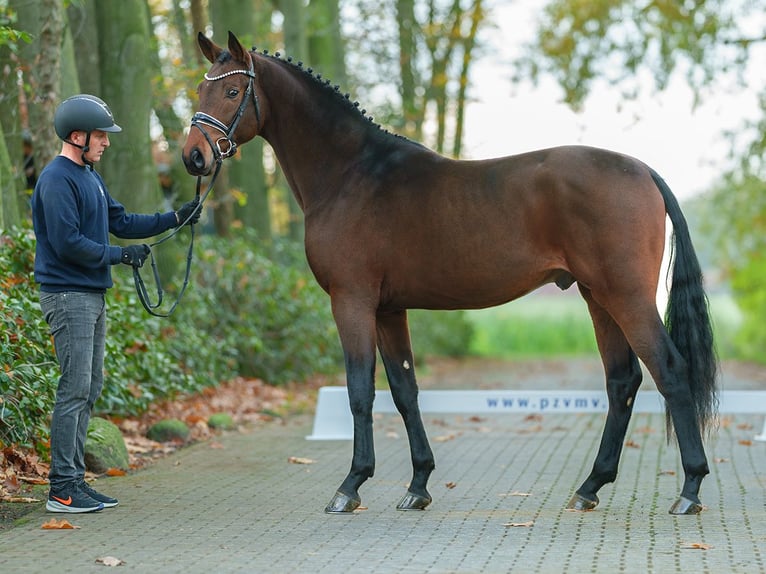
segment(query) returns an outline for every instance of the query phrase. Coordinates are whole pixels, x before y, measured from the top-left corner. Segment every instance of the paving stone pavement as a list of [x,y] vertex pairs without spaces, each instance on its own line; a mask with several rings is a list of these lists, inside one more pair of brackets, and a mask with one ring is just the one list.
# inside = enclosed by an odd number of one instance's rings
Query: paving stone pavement
[[[409,454],[402,424],[394,415],[380,415],[375,424],[377,471],[361,490],[363,509],[351,515],[327,515],[322,511],[350,467],[351,441],[306,441],[312,422],[308,415],[266,425],[246,433],[233,433],[190,447],[126,477],[99,479],[97,488],[120,498],[120,506],[90,515],[52,515],[41,508],[28,515],[24,523],[0,535],[0,573],[45,572],[104,572],[97,560],[110,555],[123,561],[119,572],[398,573],[666,573],[671,572],[766,573],[766,443],[749,442],[762,426],[763,416],[738,415],[725,418],[717,434],[706,443],[712,472],[703,483],[701,497],[707,508],[700,516],[676,517],[667,513],[681,488],[682,475],[675,442],[665,443],[663,416],[639,413],[633,418],[616,483],[603,487],[598,509],[585,513],[564,510],[568,499],[590,469],[600,436],[603,414],[533,416],[504,414],[478,417],[467,415],[425,416],[438,465],[429,484],[435,502],[425,511],[401,512],[394,509],[410,476]],[[52,517],[67,518],[78,530],[42,530],[41,524]],[[290,464],[289,457],[311,458],[314,464]]]

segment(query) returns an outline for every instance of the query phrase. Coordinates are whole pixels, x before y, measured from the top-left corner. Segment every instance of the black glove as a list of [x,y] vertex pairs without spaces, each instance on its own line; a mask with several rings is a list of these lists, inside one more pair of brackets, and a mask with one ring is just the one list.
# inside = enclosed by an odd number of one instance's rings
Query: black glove
[[188,222],[190,224],[195,224],[199,221],[201,213],[201,207],[199,201],[199,195],[191,201],[186,203],[176,212],[177,226],[183,224],[191,216]]
[[134,267],[142,267],[150,252],[149,246],[145,244],[135,244],[122,248],[121,262],[127,265],[130,265]]

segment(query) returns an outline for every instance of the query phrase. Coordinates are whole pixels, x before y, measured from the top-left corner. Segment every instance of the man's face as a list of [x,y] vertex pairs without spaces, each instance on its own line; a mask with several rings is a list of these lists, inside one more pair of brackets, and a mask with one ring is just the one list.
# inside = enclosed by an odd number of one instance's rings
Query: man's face
[[[110,144],[108,133],[100,130],[92,130],[89,143],[89,150],[84,154],[86,159],[92,163],[99,162],[104,151]],[[75,143],[82,146],[86,144],[87,134],[85,131],[77,131],[73,133],[71,140]]]

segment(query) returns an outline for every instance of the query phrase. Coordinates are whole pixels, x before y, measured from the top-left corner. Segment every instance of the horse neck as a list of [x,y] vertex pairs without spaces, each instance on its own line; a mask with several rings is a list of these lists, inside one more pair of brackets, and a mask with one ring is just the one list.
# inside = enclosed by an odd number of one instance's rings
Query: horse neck
[[262,66],[260,82],[266,104],[264,122],[260,135],[271,145],[289,184],[304,212],[310,209],[312,203],[326,199],[323,195],[341,189],[344,176],[357,159],[368,139],[365,135],[368,129],[376,129],[357,111],[329,88],[322,86],[306,72],[287,63],[265,59],[266,65]]

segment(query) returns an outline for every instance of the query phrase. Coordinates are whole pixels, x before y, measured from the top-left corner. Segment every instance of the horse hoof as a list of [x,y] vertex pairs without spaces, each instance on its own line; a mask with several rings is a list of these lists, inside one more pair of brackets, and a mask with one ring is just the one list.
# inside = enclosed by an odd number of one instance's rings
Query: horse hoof
[[598,497],[594,495],[595,496],[595,500],[588,499],[576,493],[570,500],[566,508],[570,510],[583,511],[591,511],[598,505],[599,501]]
[[396,508],[403,511],[412,510],[424,510],[432,501],[431,497],[426,497],[412,493],[413,492],[408,491],[405,496],[401,499]]
[[683,496],[680,496],[670,509],[668,513],[675,515],[692,515],[699,514],[703,509],[702,504],[693,501]]
[[360,498],[353,498],[346,495],[339,491],[338,490],[332,499],[325,509],[325,513],[332,514],[340,514],[351,513],[360,506],[361,502]]

